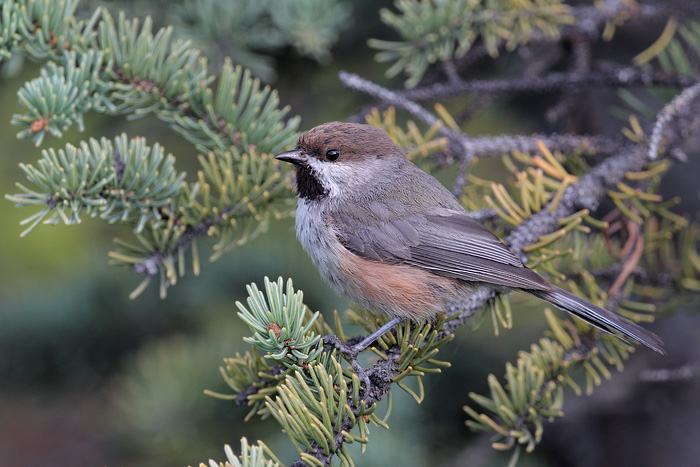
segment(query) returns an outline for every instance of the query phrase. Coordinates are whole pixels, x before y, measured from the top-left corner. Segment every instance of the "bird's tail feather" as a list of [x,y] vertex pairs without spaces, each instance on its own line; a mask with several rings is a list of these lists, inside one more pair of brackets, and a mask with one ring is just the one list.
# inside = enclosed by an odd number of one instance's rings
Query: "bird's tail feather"
[[605,331],[615,334],[619,334],[628,339],[639,342],[659,353],[665,354],[662,340],[655,334],[632,322],[616,314],[583,299],[572,293],[558,287],[554,287],[553,291],[543,291],[527,290],[532,294],[550,303],[555,306],[576,316],[586,322]]

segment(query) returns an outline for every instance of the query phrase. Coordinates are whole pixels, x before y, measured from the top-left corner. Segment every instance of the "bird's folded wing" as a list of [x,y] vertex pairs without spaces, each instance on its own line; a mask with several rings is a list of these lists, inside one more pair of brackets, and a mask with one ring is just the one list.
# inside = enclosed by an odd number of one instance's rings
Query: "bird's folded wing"
[[523,266],[520,260],[492,233],[478,222],[462,212],[442,208],[427,212],[414,214],[398,219],[382,219],[367,227],[345,219],[335,225],[340,240],[348,249],[359,256],[378,261],[407,264],[427,269],[438,275],[464,280],[531,290],[549,290],[553,287],[543,278]]

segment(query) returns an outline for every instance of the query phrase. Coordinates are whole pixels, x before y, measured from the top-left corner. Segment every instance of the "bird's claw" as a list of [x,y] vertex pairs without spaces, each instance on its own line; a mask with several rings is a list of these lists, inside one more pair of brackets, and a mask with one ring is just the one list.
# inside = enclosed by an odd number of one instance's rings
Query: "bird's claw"
[[324,346],[329,348],[335,349],[344,356],[349,359],[356,359],[360,352],[356,349],[356,345],[349,345],[343,342],[339,339],[337,335],[333,334],[330,334],[323,337]]
[[365,391],[368,391],[370,387],[370,381],[366,370],[361,365],[358,360],[358,355],[366,348],[359,344],[349,345],[343,342],[334,334],[323,336],[324,345],[335,349],[344,356],[363,383],[364,383]]

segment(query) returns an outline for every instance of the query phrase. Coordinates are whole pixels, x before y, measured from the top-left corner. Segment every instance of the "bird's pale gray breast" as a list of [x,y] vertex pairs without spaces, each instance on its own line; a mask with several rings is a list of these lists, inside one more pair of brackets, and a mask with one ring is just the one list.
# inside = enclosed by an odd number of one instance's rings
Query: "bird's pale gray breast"
[[343,273],[339,270],[336,256],[339,248],[343,248],[339,241],[335,232],[330,226],[325,212],[326,203],[316,200],[298,199],[298,203],[295,222],[297,238],[319,271],[322,278],[328,282],[339,293],[344,293],[343,280]]

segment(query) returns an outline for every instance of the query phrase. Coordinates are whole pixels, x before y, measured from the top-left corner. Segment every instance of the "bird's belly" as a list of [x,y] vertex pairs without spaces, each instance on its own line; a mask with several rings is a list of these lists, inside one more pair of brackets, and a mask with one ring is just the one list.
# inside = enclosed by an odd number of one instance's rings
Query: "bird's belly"
[[348,250],[339,242],[331,224],[326,223],[323,212],[314,205],[300,201],[297,209],[296,230],[298,239],[325,281],[338,293],[346,296],[359,305],[370,310],[383,312],[393,316],[420,321],[432,318],[437,313],[443,310],[445,303],[457,300],[469,294],[473,287],[464,282],[436,275],[425,269],[403,264],[391,264],[359,257]]

